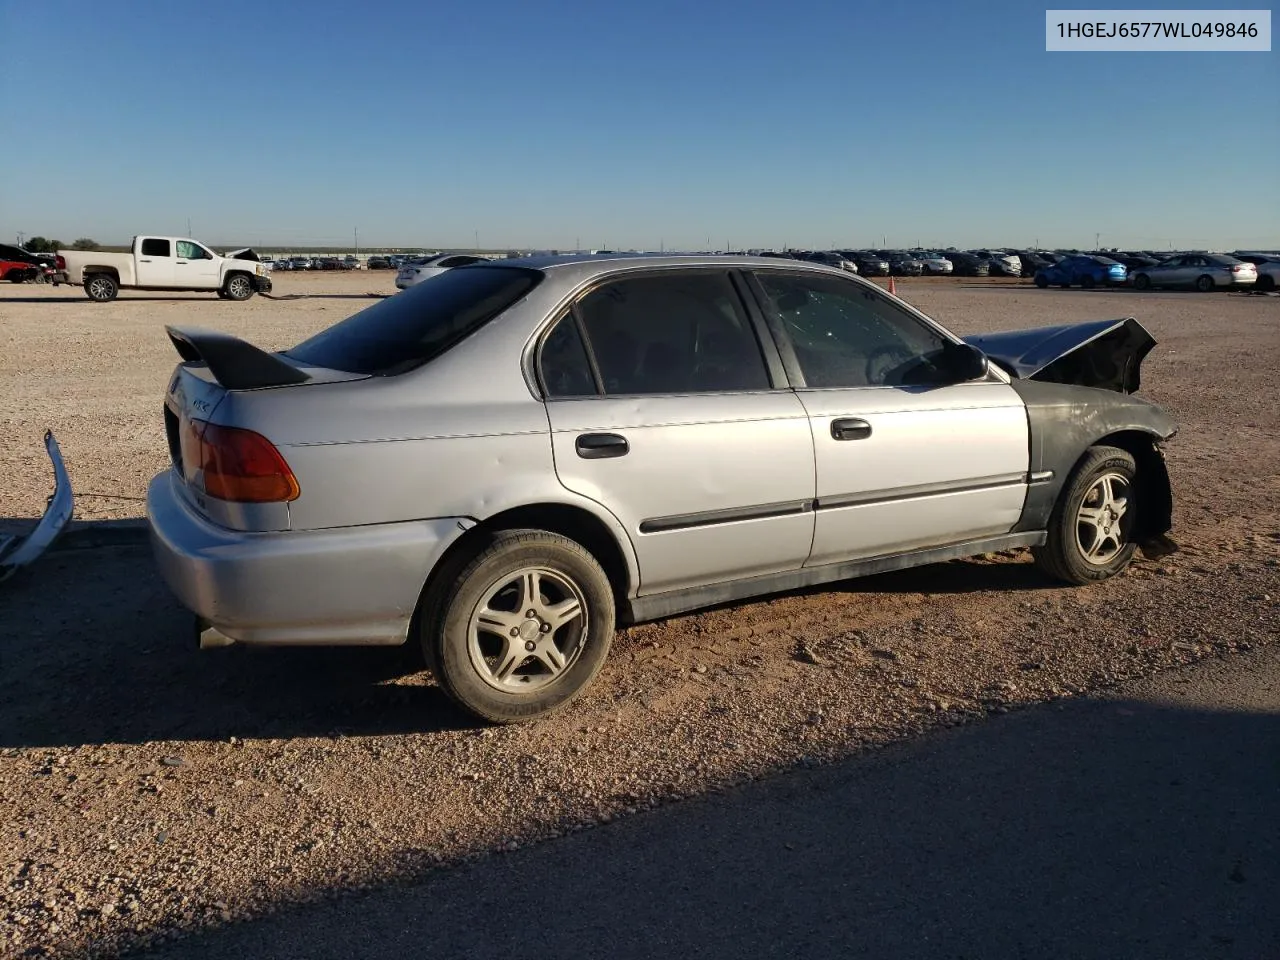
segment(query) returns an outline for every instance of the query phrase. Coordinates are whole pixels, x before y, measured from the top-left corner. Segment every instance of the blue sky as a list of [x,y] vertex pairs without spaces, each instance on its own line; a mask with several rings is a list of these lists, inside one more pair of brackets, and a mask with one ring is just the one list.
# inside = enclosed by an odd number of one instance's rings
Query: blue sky
[[[1102,245],[1247,247],[1280,245],[1275,189],[1280,157],[1278,53],[1045,53],[1044,3],[925,1],[902,3],[651,0],[645,3],[527,2],[364,4],[344,2],[91,3],[0,0],[0,76],[9,94],[0,127],[0,239],[24,233],[119,242],[141,232],[191,232],[207,242],[279,245],[347,242],[358,227],[361,244],[512,247],[715,248],[752,246],[979,245],[991,244]],[[14,111],[12,92],[26,88],[32,101]]]

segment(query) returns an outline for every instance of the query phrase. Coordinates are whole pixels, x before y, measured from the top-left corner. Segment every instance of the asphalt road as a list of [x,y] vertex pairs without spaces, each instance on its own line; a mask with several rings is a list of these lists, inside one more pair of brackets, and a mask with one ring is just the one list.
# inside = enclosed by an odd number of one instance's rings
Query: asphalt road
[[1024,710],[833,767],[803,770],[715,797],[686,803],[434,875],[420,884],[299,908],[174,943],[159,955],[214,958],[485,957],[639,957],[1112,958],[1280,958],[1280,646],[1161,674],[1107,695]]

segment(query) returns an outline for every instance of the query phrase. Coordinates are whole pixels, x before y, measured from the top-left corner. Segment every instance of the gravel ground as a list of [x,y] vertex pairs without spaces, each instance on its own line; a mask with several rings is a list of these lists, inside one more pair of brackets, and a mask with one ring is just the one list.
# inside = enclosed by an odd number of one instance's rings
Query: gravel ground
[[[424,870],[549,838],[794,766],[812,765],[1038,701],[1067,697],[1186,662],[1271,644],[1280,636],[1280,383],[1280,297],[1041,291],[1022,285],[947,280],[902,282],[898,292],[960,333],[1133,314],[1161,341],[1145,365],[1143,394],[1171,409],[1183,428],[1168,450],[1177,506],[1174,557],[1138,561],[1127,575],[1088,589],[1059,589],[1038,576],[1022,553],[958,562],[703,612],[623,631],[594,690],[562,714],[521,728],[479,729],[450,707],[403,650],[194,650],[188,618],[169,600],[143,547],[57,553],[0,589],[0,792],[9,802],[0,830],[2,954],[107,956],[304,900],[419,876]],[[174,322],[222,328],[278,348],[356,310],[369,295],[391,290],[389,274],[278,278],[279,302],[135,297],[97,306],[75,292],[18,288],[0,290],[0,463],[0,518],[36,517],[50,482],[38,437],[49,424],[63,444],[84,519],[139,517],[145,482],[166,460],[158,408],[174,356],[161,327]]]

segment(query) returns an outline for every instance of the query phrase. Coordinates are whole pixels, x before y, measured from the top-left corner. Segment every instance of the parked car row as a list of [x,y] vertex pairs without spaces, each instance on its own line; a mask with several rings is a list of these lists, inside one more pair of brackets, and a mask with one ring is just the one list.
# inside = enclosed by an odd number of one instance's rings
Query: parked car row
[[1001,276],[1032,278],[1038,287],[1093,287],[1129,285],[1138,290],[1181,287],[1205,291],[1254,287],[1267,292],[1275,290],[1280,279],[1280,254],[1269,252],[1225,254],[1203,252],[1105,251],[1068,251],[977,249],[937,251],[916,250],[748,251],[761,256],[821,263],[864,276],[894,276],[951,275],[971,277]]
[[352,270],[361,268],[360,260],[352,254],[344,257],[331,256],[314,258],[302,256],[263,261],[270,270]]

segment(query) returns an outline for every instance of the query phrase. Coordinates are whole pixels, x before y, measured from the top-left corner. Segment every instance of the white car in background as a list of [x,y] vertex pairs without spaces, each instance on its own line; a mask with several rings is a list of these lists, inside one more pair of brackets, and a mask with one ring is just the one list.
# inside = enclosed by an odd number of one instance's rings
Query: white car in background
[[923,274],[928,275],[949,275],[953,273],[954,264],[940,253],[924,251],[913,251],[912,256],[923,264]]
[[394,283],[398,289],[403,290],[446,272],[453,268],[485,261],[489,258],[471,255],[436,254],[428,257],[412,259],[404,263],[398,272]]

